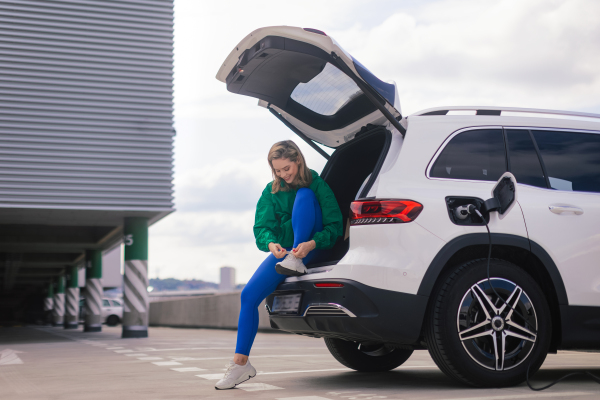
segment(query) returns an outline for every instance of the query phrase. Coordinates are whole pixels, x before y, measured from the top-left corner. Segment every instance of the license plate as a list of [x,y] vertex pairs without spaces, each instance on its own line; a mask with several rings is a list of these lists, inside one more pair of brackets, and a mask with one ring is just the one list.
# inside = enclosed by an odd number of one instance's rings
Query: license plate
[[274,298],[272,310],[273,313],[297,313],[300,305],[301,294],[292,294],[288,295],[276,296]]

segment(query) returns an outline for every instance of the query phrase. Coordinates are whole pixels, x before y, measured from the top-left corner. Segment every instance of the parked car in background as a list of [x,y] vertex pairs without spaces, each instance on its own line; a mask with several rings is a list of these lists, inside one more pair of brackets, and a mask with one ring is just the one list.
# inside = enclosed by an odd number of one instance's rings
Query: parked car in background
[[[123,308],[122,301],[116,299],[102,298],[102,322],[109,326],[114,326],[118,325],[121,321],[123,314]],[[83,324],[85,321],[85,298],[80,298],[79,305],[79,322]]]
[[102,313],[103,321],[106,325],[111,326],[115,326],[120,323],[123,316],[123,306],[121,300],[103,298]]

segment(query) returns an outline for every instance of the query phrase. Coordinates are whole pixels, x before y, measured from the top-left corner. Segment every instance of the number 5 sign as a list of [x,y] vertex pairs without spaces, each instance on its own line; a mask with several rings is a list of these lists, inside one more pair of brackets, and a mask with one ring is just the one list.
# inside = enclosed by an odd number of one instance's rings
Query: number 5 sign
[[124,236],[124,243],[126,246],[130,246],[134,244],[133,235],[131,234],[129,234]]

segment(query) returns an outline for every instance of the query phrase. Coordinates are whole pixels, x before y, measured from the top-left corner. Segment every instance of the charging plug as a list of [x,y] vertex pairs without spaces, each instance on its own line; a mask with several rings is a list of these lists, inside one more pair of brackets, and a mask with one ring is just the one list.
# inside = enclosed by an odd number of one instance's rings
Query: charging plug
[[456,218],[460,220],[464,220],[465,219],[470,215],[477,211],[478,211],[474,204],[467,204],[466,205],[462,205],[455,208],[454,213]]

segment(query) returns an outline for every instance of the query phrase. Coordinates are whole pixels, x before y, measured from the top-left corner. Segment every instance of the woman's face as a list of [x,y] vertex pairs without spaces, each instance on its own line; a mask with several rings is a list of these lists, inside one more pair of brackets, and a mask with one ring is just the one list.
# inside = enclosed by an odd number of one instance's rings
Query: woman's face
[[281,159],[276,159],[272,160],[272,165],[275,172],[278,177],[284,180],[287,184],[291,184],[295,180],[298,173],[299,167],[299,161],[292,161],[289,159],[283,158]]

